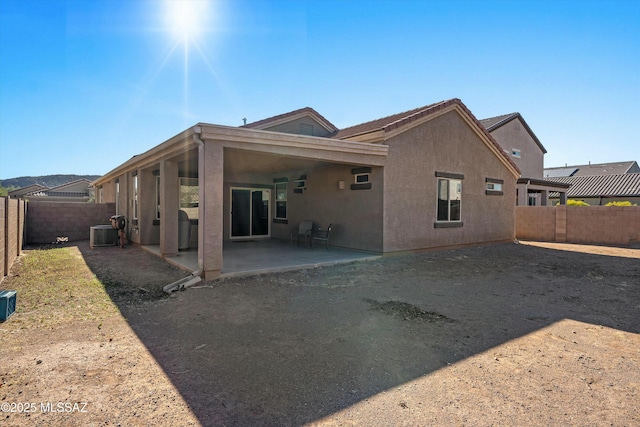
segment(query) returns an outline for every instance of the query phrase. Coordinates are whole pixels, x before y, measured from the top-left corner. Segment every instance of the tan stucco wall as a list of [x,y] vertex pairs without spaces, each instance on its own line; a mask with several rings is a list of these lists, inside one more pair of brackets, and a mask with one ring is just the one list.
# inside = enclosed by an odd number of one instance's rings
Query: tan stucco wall
[[[374,168],[370,176],[373,188],[369,190],[351,190],[350,185],[355,180],[351,170],[357,166],[323,163],[315,167],[264,174],[243,174],[230,171],[225,175],[224,192],[224,241],[230,240],[230,192],[232,187],[264,187],[271,190],[270,212],[271,218],[271,238],[289,240],[291,233],[302,220],[311,220],[319,226],[325,229],[331,222],[334,226],[330,240],[331,245],[378,252],[382,252],[382,209],[383,177],[382,168]],[[276,178],[288,178],[287,215],[287,223],[273,223],[275,206],[275,187],[272,181]],[[295,184],[293,181],[303,174],[307,176],[307,189],[302,193],[294,193]],[[345,190],[338,190],[338,181],[345,181]]]
[[[516,179],[457,112],[451,111],[403,133],[387,141],[390,148],[384,172],[385,176],[384,201],[384,251],[388,252],[508,240],[515,239],[515,191]],[[462,228],[434,228],[437,216],[437,182],[436,171],[460,174],[464,175],[462,186]],[[485,195],[485,178],[504,179],[503,196]]]
[[[343,247],[378,252],[382,252],[382,225],[383,193],[384,189],[382,168],[373,168],[370,175],[371,189],[361,190],[351,190],[351,185],[354,181],[354,176],[350,171],[357,166],[330,164],[325,164],[307,171],[307,189],[301,194],[291,194],[293,186],[289,185],[289,222],[277,237],[289,239],[291,231],[303,220],[312,220],[317,225],[325,229],[331,222],[333,228],[329,244]],[[338,181],[345,181],[345,190],[338,189]]]
[[[544,158],[544,154],[526,129],[517,118],[491,132],[493,137],[508,154],[513,162],[517,165],[521,172],[522,177],[543,179]],[[513,148],[521,150],[521,158],[512,157],[511,153]]]

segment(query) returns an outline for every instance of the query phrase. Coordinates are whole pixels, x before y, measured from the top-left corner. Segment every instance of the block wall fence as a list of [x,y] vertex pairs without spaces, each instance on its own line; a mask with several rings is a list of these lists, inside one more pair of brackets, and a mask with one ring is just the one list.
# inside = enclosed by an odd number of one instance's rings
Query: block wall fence
[[26,203],[22,200],[5,197],[0,197],[0,282],[8,274],[15,260],[22,253],[25,220],[26,208]]
[[628,247],[637,247],[640,243],[640,206],[627,207],[611,206],[568,206],[517,206],[516,211],[516,238],[522,240],[561,242],[589,244],[597,244]]
[[115,203],[89,203],[41,202],[28,202],[28,211],[26,223],[26,243],[31,244],[43,244],[55,242],[58,237],[66,237],[69,241],[90,240],[90,227],[95,225],[110,224],[109,217],[115,214]]

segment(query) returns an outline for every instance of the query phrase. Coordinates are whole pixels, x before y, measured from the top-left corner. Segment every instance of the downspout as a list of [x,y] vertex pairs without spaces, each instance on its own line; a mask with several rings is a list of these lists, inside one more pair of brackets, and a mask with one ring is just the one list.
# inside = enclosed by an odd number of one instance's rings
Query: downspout
[[[163,287],[163,291],[170,294],[175,291],[186,289],[201,282],[204,268],[203,247],[204,249],[203,241],[204,233],[202,233],[202,224],[198,225],[198,269],[194,271],[188,276]],[[205,194],[204,184],[205,174],[204,149],[204,142],[200,137],[202,129],[199,125],[194,128],[193,140],[198,144],[198,180],[199,190],[198,213],[198,218],[199,222],[204,218]]]

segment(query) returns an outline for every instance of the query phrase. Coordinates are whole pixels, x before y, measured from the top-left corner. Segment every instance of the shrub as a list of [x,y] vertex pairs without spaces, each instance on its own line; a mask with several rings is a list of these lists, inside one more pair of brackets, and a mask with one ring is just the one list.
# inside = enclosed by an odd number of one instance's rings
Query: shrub
[[569,199],[566,204],[569,206],[590,206],[589,204],[581,200]]
[[613,202],[609,202],[604,206],[637,206],[637,204],[633,204],[629,201],[611,201]]

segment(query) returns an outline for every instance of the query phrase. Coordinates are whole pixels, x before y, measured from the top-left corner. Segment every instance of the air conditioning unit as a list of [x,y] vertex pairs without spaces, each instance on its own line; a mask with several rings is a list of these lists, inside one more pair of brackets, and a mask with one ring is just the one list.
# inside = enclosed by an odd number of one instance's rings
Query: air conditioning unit
[[90,246],[91,248],[103,246],[112,246],[116,245],[117,239],[117,231],[110,225],[97,225],[90,227]]

